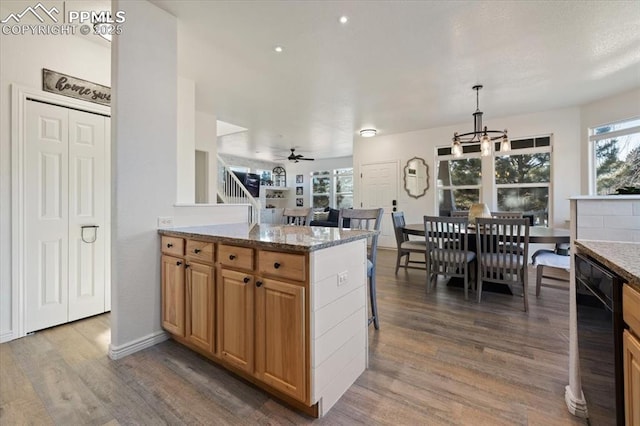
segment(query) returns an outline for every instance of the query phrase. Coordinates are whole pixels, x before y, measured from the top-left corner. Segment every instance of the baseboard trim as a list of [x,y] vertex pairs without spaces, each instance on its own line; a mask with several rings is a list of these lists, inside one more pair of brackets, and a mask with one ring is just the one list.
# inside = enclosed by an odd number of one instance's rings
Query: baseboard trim
[[139,351],[155,345],[168,339],[169,335],[163,331],[159,331],[119,346],[109,345],[109,349],[108,356],[113,360],[117,360]]
[[580,391],[580,398],[576,398],[573,394],[571,390],[570,386],[565,386],[565,401],[569,412],[574,415],[581,418],[588,418],[588,412],[586,402],[584,395]]
[[8,332],[1,333],[0,336],[0,344],[8,342],[14,339],[14,335],[13,331],[6,331]]

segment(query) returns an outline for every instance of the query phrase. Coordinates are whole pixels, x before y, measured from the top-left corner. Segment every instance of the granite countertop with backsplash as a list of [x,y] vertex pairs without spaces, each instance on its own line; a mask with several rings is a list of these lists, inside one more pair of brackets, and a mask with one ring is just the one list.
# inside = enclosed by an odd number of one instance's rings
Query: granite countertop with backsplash
[[640,243],[626,242],[603,241],[581,240],[575,240],[577,250],[590,256],[624,279],[624,280],[638,291],[640,291]]
[[318,250],[370,237],[377,231],[341,229],[337,228],[284,225],[271,225],[265,224],[251,226],[245,223],[213,225],[167,228],[158,229],[158,233],[162,235],[194,239],[205,241],[239,244],[260,248],[305,252]]

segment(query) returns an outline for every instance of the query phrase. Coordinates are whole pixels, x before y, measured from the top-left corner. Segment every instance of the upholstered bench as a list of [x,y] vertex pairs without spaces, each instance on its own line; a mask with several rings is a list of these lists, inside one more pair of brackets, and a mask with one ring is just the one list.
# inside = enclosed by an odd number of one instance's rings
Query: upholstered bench
[[561,269],[568,271],[570,270],[570,257],[568,253],[568,247],[558,246],[555,251],[553,250],[542,249],[535,252],[532,257],[532,264],[537,267],[536,274],[536,296],[540,295],[540,289],[542,285],[555,288],[568,289],[568,287],[560,287],[542,283],[542,278],[550,279],[558,281],[569,282],[569,280],[552,276],[544,275],[544,267],[549,267]]

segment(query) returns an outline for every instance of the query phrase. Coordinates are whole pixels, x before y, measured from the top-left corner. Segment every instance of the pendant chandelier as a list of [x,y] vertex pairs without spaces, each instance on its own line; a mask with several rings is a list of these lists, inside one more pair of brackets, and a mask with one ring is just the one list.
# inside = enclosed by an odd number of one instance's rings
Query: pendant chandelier
[[487,127],[482,125],[482,119],[483,113],[479,108],[479,91],[484,87],[481,85],[475,85],[472,89],[476,91],[476,98],[477,106],[476,110],[473,114],[474,120],[474,131],[460,134],[455,131],[451,151],[454,157],[461,157],[463,153],[462,143],[475,143],[480,142],[481,156],[488,156],[492,154],[494,141],[501,140],[500,151],[511,151],[511,145],[507,135],[507,130],[502,131],[492,130],[488,130]]

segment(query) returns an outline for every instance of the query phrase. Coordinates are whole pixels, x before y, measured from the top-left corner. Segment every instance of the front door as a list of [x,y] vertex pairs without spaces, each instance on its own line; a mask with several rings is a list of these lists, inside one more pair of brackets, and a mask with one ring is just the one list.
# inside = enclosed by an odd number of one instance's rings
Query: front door
[[378,242],[379,247],[396,247],[395,234],[390,214],[393,210],[393,202],[397,201],[398,187],[398,162],[390,162],[366,164],[361,165],[361,179],[360,186],[362,194],[361,197],[362,208],[384,208],[384,213],[380,229],[381,233]]

